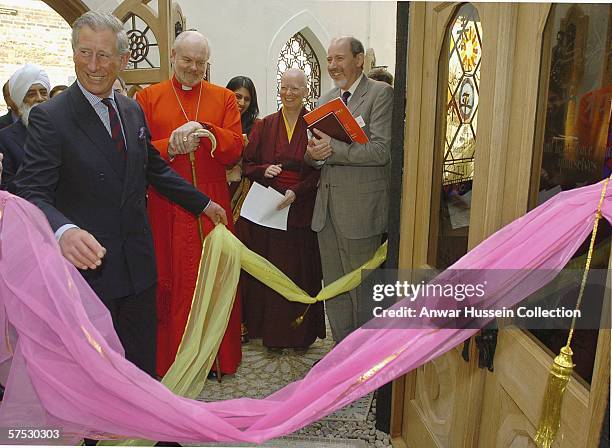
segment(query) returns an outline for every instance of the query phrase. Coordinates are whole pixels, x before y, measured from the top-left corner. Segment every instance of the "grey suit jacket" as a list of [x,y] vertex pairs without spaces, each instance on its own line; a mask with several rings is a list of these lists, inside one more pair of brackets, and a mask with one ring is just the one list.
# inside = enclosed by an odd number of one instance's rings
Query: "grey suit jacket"
[[[321,169],[321,174],[312,221],[312,231],[321,231],[326,223],[329,213],[333,214],[334,220],[342,236],[348,239],[357,239],[370,237],[386,232],[389,198],[389,190],[391,127],[393,89],[386,83],[375,81],[363,76],[348,104],[349,109],[355,118],[361,116],[365,123],[364,130],[370,141],[364,145],[355,143],[349,144],[333,139],[331,145],[333,153],[321,166],[305,155],[306,162]],[[319,106],[340,96],[340,88],[334,88],[318,100]]]

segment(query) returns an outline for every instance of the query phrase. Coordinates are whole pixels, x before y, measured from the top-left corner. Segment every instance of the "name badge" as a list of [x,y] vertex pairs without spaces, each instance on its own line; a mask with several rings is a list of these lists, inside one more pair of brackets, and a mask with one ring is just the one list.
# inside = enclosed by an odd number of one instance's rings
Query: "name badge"
[[365,123],[361,115],[357,117],[356,116],[355,120],[357,123],[361,128],[365,127]]

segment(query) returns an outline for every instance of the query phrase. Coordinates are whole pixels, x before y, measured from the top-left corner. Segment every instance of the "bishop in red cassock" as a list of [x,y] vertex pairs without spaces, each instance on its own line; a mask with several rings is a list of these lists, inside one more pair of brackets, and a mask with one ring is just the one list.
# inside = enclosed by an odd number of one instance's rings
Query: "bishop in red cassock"
[[[235,164],[241,156],[243,145],[240,115],[233,92],[202,80],[209,54],[208,42],[199,32],[187,31],[177,36],[171,54],[175,75],[169,80],[149,87],[137,93],[137,100],[143,108],[152,135],[151,140],[163,157],[170,161],[171,167],[189,181],[193,181],[188,152],[194,152],[197,187],[225,209],[228,217],[232,216],[225,168]],[[162,377],[174,361],[188,318],[200,260],[201,247],[197,221],[189,212],[175,205],[151,189],[149,193],[148,209],[153,235],[158,271],[157,309],[158,314],[157,372]],[[221,373],[234,374],[241,360],[240,331],[240,301],[236,298],[218,354]],[[211,142],[205,138],[199,139],[194,132],[205,128],[213,133],[217,142],[216,150],[211,156]],[[202,218],[204,236],[215,227],[209,219]],[[233,231],[232,219],[227,226]]]

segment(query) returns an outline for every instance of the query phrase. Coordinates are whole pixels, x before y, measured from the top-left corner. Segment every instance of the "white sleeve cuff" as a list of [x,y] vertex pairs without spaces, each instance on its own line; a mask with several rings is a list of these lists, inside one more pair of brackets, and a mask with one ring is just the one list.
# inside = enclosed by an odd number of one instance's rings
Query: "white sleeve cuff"
[[212,202],[212,201],[210,198],[209,201],[202,211],[201,210],[200,214],[204,213],[209,206]]
[[73,224],[64,224],[66,225],[62,225],[60,228],[59,227],[55,233],[56,240],[59,242],[61,238],[65,232],[66,231],[72,228],[77,228],[79,227]]

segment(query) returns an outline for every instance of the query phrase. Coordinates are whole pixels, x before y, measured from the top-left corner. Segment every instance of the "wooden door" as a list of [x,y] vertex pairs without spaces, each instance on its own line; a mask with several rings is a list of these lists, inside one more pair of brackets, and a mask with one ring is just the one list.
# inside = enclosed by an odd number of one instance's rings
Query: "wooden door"
[[[447,194],[443,167],[449,103],[449,60],[449,33],[464,3],[413,3],[410,7],[406,124],[400,250],[400,268],[439,267],[445,261],[450,262],[497,230],[525,213],[529,208],[534,172],[539,174],[537,145],[538,131],[536,121],[542,109],[537,107],[543,91],[542,73],[551,33],[545,30],[551,9],[551,4],[473,3],[481,32],[481,54],[477,101],[478,114],[470,182],[471,203],[468,228],[446,224],[438,202]],[[532,446],[546,380],[553,357],[550,351],[526,331],[515,329],[500,330],[493,374],[476,366],[477,355],[472,342],[469,362],[464,361],[459,347],[395,382],[391,431],[395,446],[422,447],[507,447]],[[597,355],[590,387],[579,379],[572,380],[566,394],[557,446],[585,447],[597,438],[609,382],[609,329],[599,332]],[[443,251],[439,248],[454,245],[458,247]]]

